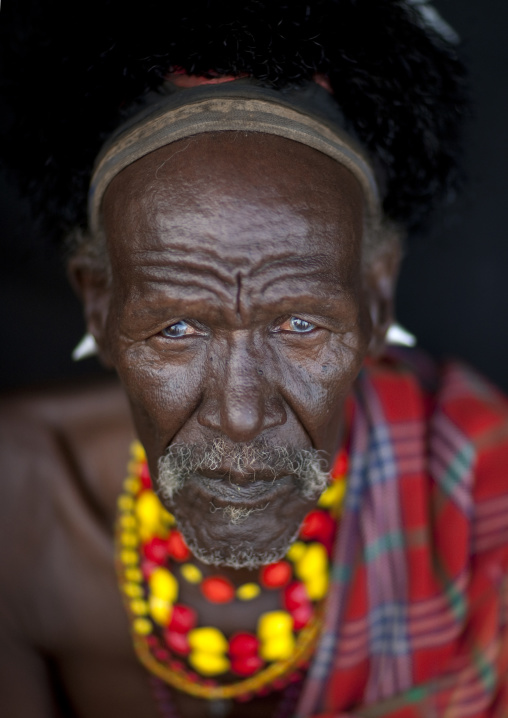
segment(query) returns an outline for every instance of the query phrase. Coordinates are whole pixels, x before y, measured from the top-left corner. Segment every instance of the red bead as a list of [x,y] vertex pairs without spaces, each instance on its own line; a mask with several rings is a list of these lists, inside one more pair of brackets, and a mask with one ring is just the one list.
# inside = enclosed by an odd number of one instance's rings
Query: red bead
[[169,663],[169,667],[173,670],[177,672],[181,672],[183,671],[185,667],[183,663],[180,660],[176,659],[170,659]]
[[235,593],[233,585],[225,578],[218,576],[204,579],[201,584],[201,590],[204,596],[212,603],[227,603],[233,600]]
[[291,565],[286,561],[279,561],[279,562],[262,567],[260,571],[260,579],[262,584],[267,588],[279,588],[287,584],[291,577],[292,573]]
[[178,633],[187,633],[197,625],[197,621],[198,619],[196,611],[190,607],[182,604],[174,604],[168,629],[170,631],[174,631]]
[[170,534],[167,540],[167,550],[173,558],[179,561],[184,561],[188,559],[190,555],[190,552],[180,532],[175,529]]
[[253,697],[254,694],[248,692],[235,696],[235,701],[242,703],[250,701]]
[[154,537],[143,544],[143,553],[147,560],[158,565],[162,565],[165,561],[167,557],[167,552],[166,541],[159,537]]
[[190,653],[190,648],[188,639],[186,634],[176,631],[166,630],[164,633],[164,637],[167,644],[170,649],[174,652],[185,656]]
[[294,630],[300,630],[307,625],[311,618],[313,614],[313,608],[311,603],[308,602],[296,608],[291,612],[292,617],[294,622],[293,626]]
[[229,654],[233,657],[256,655],[258,651],[259,643],[258,639],[254,634],[246,632],[239,632],[232,636],[229,642]]
[[287,685],[287,680],[280,678],[279,679],[275,679],[272,684],[273,689],[277,691],[283,690]]
[[152,489],[152,484],[150,474],[148,468],[147,462],[143,462],[141,470],[139,476],[141,483],[142,487],[146,489]]
[[296,609],[309,602],[307,591],[305,586],[302,582],[294,581],[286,587],[283,598],[284,608],[291,613]]
[[332,538],[335,530],[335,521],[327,512],[320,510],[315,510],[306,515],[300,531],[300,538],[307,540],[317,540],[328,545]]
[[346,452],[343,448],[337,456],[333,465],[331,473],[332,479],[336,480],[342,478],[346,475],[347,471],[348,463],[348,457]]
[[248,656],[238,656],[232,659],[231,664],[231,669],[233,673],[244,677],[252,675],[261,669],[264,664],[263,660],[257,655],[252,655]]
[[170,655],[167,650],[163,649],[164,648],[159,648],[154,651],[154,655],[157,660],[161,662],[165,663],[169,660]]
[[159,645],[159,639],[156,635],[151,634],[147,636],[146,637],[146,641],[148,645],[152,648],[158,647]]

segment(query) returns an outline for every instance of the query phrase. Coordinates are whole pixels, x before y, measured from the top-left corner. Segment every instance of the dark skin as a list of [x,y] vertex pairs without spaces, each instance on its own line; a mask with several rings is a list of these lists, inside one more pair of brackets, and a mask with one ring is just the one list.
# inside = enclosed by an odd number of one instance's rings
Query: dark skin
[[[127,168],[114,179],[106,193],[103,206],[112,280],[109,285],[100,269],[84,258],[74,258],[69,269],[84,303],[88,327],[97,340],[103,362],[117,370],[154,478],[158,458],[171,443],[200,443],[219,436],[234,444],[264,439],[272,445],[320,449],[331,461],[342,439],[344,401],[367,353],[377,351],[391,315],[391,294],[397,262],[395,247],[362,264],[362,196],[358,183],[344,167],[311,149],[271,135],[203,135],[160,149]],[[82,716],[154,717],[156,713],[145,675],[131,649],[127,622],[115,584],[112,539],[116,497],[120,488],[133,431],[121,388],[102,388],[83,394],[8,403],[7,472],[20,477],[17,482],[4,482],[2,508],[11,519],[4,522],[4,545],[16,546],[0,561],[0,568],[12,587],[6,594],[2,662],[10,666],[1,687],[8,716],[28,718],[58,715],[47,672],[50,664],[56,682]],[[281,476],[272,484],[267,475],[239,476],[225,466],[216,476],[218,490],[202,489],[197,477],[168,506],[195,533],[196,541],[223,549],[232,541],[249,542],[260,552],[284,545],[313,503],[300,497],[291,476]],[[196,596],[185,597],[195,604],[202,620],[225,630],[258,619],[242,606],[227,619]],[[266,507],[235,527],[209,507],[222,501],[255,508]],[[277,695],[242,705],[230,715],[269,715],[277,705]],[[206,704],[175,693],[175,702],[184,716],[206,716]],[[238,584],[258,573],[219,568]]]

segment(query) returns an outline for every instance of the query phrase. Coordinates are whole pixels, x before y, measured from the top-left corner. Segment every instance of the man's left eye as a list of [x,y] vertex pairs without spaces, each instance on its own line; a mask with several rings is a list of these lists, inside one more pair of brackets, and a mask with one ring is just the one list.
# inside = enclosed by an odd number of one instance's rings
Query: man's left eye
[[308,333],[317,327],[308,321],[298,317],[292,316],[281,325],[280,328],[283,331],[289,331],[299,333]]
[[182,337],[186,335],[196,333],[193,329],[186,321],[181,320],[167,327],[166,327],[160,332],[163,337],[170,338],[178,338]]

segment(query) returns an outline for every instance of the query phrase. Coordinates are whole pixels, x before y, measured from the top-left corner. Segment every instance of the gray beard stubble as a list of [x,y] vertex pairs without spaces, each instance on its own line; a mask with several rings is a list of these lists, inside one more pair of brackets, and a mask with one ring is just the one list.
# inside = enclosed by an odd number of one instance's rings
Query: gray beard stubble
[[[330,474],[322,468],[324,461],[321,452],[314,449],[297,450],[281,446],[271,446],[263,441],[256,441],[249,444],[231,444],[222,439],[216,439],[204,445],[175,444],[170,446],[158,461],[158,477],[159,493],[162,499],[170,502],[191,476],[206,470],[214,471],[226,464],[236,472],[250,476],[254,482],[257,472],[270,472],[275,479],[280,476],[289,475],[293,478],[300,499],[316,500],[329,483]],[[199,545],[195,539],[192,526],[182,522],[179,526],[192,553],[205,564],[228,566],[234,568],[255,568],[280,560],[297,537],[299,526],[289,537],[284,547],[260,553],[254,553],[251,546],[235,545],[230,547],[227,555],[212,548]],[[234,506],[219,508],[211,504],[210,511],[221,510],[230,524],[237,525],[246,520],[251,513],[265,510]]]

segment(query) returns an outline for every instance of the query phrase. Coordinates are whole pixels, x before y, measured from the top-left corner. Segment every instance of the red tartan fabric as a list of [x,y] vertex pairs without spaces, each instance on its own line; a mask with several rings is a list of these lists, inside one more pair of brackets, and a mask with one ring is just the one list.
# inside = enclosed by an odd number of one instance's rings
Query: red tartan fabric
[[427,364],[423,384],[407,361],[389,359],[366,367],[358,383],[353,424],[350,486],[336,552],[328,620],[296,714],[321,718],[388,716],[392,718],[508,718],[508,401],[470,369],[450,362],[439,374]]

